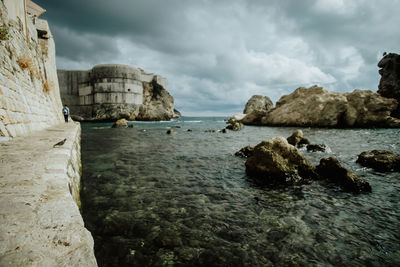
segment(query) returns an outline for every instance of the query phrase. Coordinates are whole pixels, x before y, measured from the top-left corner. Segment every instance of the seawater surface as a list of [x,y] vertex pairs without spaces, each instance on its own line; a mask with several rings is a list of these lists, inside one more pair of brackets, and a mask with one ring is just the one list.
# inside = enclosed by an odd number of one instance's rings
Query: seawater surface
[[[226,125],[223,118],[192,118],[185,117],[169,122],[133,122],[134,128],[110,128],[112,124],[82,124],[82,140],[83,186],[82,191],[83,215],[86,226],[94,235],[96,256],[99,266],[339,266],[400,266],[400,173],[379,173],[355,163],[358,153],[375,149],[383,149],[398,153],[400,149],[400,129],[329,129],[245,126],[242,131],[224,133],[204,131],[223,129]],[[337,156],[343,165],[366,179],[372,185],[372,193],[356,195],[342,191],[339,187],[319,181],[304,185],[285,188],[270,188],[257,185],[245,173],[244,159],[234,156],[235,152],[247,145],[255,145],[263,140],[278,136],[288,137],[296,129],[302,129],[305,135],[312,143],[325,144],[331,149],[328,153],[302,152],[316,166],[322,157]],[[167,136],[166,131],[174,126],[175,134]]]

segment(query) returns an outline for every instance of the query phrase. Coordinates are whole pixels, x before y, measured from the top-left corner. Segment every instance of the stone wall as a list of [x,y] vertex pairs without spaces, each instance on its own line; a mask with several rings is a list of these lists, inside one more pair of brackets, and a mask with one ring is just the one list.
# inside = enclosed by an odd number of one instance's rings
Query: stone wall
[[[8,140],[14,137],[28,134],[35,131],[63,122],[62,109],[55,63],[55,48],[54,41],[46,21],[34,17],[24,12],[24,0],[5,0],[0,2],[1,28],[9,33],[0,41],[0,140]],[[38,26],[43,34],[38,38]]]

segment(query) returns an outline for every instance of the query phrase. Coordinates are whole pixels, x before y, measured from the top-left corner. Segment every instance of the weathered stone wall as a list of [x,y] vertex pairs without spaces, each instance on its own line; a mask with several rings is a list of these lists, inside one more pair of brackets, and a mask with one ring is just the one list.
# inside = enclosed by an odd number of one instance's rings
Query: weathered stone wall
[[[0,143],[0,180],[1,184],[0,191],[0,266],[96,266],[93,247],[93,239],[91,235],[85,228],[79,209],[80,202],[79,198],[81,169],[80,142],[80,123],[64,123],[41,131],[37,131],[26,137],[17,137],[10,141]],[[53,144],[66,138],[65,145],[53,148]]]
[[[53,38],[46,22],[29,16],[25,19],[24,11],[24,0],[6,0],[0,2],[1,27],[9,32],[0,43],[0,140],[7,140],[13,137],[26,135],[34,131],[40,130],[63,121],[63,117],[61,111],[62,107],[55,64],[55,47]],[[45,39],[39,39],[35,23],[40,24],[40,28],[46,32]],[[13,7],[10,11],[6,7]],[[28,35],[24,32],[28,28]],[[24,27],[26,21],[28,27]]]

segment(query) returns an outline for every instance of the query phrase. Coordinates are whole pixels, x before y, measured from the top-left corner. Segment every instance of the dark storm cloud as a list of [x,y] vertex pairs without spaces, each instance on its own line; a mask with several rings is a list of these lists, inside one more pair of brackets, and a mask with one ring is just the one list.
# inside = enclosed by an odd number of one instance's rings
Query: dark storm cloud
[[399,0],[378,1],[374,0],[305,0],[301,1],[281,0],[262,1],[258,0],[183,1],[173,0],[166,1],[156,0],[137,1],[123,0],[77,0],[63,1],[35,0],[48,11],[44,17],[48,19],[56,42],[57,52],[57,63],[60,68],[88,69],[99,63],[117,63],[128,64],[165,76],[168,80],[168,89],[175,98],[176,107],[187,114],[200,112],[204,114],[241,112],[246,101],[254,94],[268,95],[274,102],[284,94],[290,93],[299,86],[321,85],[328,89],[343,92],[359,88],[376,90],[379,79],[377,64],[383,51],[399,53],[400,38],[395,33],[400,22],[400,17],[394,12],[400,8]]

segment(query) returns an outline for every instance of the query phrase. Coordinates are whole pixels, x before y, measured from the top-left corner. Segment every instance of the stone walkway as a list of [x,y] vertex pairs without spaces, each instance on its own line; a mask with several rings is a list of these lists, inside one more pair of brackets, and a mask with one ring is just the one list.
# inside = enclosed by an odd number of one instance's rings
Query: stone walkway
[[[80,125],[76,123],[64,123],[39,132],[35,132],[27,137],[19,137],[7,142],[0,142],[0,266],[97,266],[93,249],[93,238],[85,228],[77,203],[79,203],[80,163]],[[66,138],[64,146],[53,148],[53,145]]]

